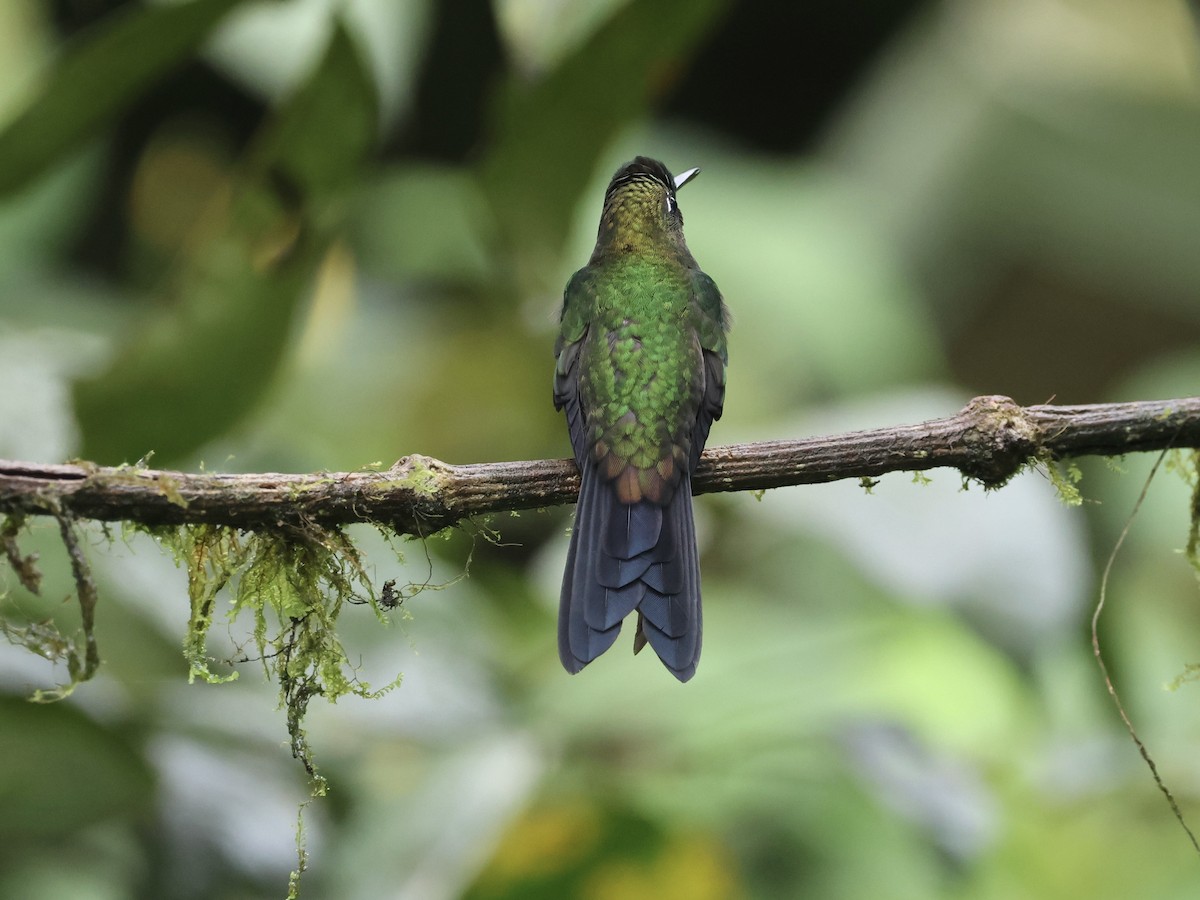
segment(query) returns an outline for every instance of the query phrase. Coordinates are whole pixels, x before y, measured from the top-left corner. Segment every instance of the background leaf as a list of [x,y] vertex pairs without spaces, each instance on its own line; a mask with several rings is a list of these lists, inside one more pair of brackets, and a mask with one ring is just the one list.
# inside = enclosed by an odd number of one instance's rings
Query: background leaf
[[134,5],[95,28],[95,33],[81,35],[54,69],[39,96],[0,135],[0,197],[15,191],[56,163],[60,157],[74,151],[154,80],[189,57],[212,30],[242,0],[192,0],[182,3],[145,7]]
[[277,114],[252,154],[245,173],[225,192],[214,197],[205,220],[197,223],[192,247],[172,277],[170,309],[154,312],[105,373],[75,385],[75,400],[85,456],[114,463],[135,461],[151,451],[166,460],[177,459],[233,425],[259,402],[283,360],[297,310],[338,225],[328,209],[337,187],[349,184],[374,140],[374,93],[350,37],[341,26],[335,30],[323,60],[306,83]]

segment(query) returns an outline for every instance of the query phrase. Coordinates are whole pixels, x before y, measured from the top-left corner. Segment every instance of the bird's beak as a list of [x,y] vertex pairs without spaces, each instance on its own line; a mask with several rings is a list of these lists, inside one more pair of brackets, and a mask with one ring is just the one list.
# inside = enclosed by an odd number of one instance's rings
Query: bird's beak
[[700,173],[699,167],[694,167],[674,177],[674,185],[676,190],[678,190]]

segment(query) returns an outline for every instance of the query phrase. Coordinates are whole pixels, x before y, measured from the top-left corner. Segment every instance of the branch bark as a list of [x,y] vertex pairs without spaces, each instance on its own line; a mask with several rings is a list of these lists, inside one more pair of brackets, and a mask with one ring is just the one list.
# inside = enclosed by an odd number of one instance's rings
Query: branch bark
[[[197,474],[126,467],[108,468],[85,463],[54,465],[0,460],[0,512],[161,525],[210,523],[248,529],[278,528],[312,523],[334,525],[360,521],[382,522],[403,534],[424,535],[480,514],[574,503],[580,485],[577,470],[570,459],[455,465],[412,454],[387,470],[312,474]],[[1021,407],[1005,396],[977,397],[955,416],[916,424],[821,437],[716,447],[704,453],[693,481],[693,493],[757,490],[950,466],[987,486],[999,486],[1029,463],[1093,455],[1110,456],[1168,448],[1200,447],[1200,397],[1111,404]]]

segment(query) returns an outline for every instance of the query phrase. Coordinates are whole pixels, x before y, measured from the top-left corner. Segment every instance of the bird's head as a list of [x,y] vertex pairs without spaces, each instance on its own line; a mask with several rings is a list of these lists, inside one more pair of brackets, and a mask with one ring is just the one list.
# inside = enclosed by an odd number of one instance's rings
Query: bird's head
[[611,253],[674,249],[687,253],[682,230],[683,220],[677,201],[677,191],[700,172],[698,168],[690,169],[674,177],[662,162],[646,157],[640,156],[623,166],[615,173],[606,190],[595,256]]

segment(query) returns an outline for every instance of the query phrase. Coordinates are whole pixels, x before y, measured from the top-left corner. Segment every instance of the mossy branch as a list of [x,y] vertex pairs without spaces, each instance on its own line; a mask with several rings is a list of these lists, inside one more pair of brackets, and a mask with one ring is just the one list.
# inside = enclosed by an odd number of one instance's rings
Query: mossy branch
[[[195,474],[134,467],[107,468],[85,463],[61,465],[0,461],[0,512],[28,515],[68,515],[76,519],[135,522],[146,525],[212,524],[248,529],[267,529],[310,524],[332,526],[358,521],[379,522],[402,534],[426,535],[479,514],[552,506],[575,501],[578,489],[578,471],[569,459],[454,465],[412,454],[386,470],[308,474]],[[976,397],[955,416],[916,424],[820,437],[725,446],[706,451],[693,481],[694,493],[756,490],[950,466],[987,486],[999,486],[1029,464],[1086,456],[1113,456],[1167,448],[1200,447],[1200,398],[1073,406],[1020,406],[1004,396]]]

